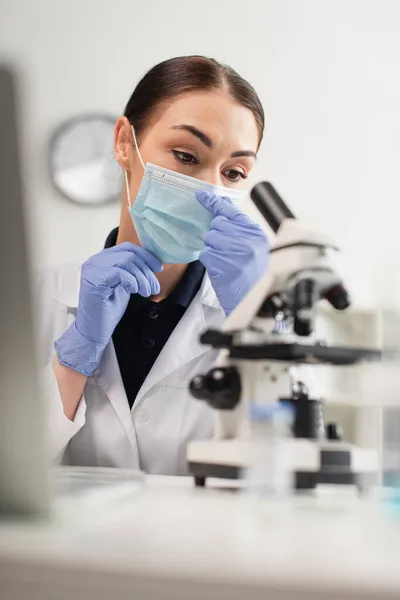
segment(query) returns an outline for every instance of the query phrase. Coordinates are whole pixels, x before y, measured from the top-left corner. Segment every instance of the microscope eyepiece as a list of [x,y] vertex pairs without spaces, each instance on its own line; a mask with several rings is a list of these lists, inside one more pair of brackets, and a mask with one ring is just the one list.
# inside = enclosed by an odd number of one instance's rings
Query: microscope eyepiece
[[287,218],[294,218],[293,214],[271,183],[267,182],[261,182],[252,189],[250,195],[253,202],[269,225],[274,232],[277,232],[282,222]]

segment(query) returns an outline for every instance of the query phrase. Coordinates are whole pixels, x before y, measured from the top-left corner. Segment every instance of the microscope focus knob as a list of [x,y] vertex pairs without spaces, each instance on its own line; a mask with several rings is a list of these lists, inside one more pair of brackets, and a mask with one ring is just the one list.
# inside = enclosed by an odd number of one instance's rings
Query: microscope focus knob
[[326,438],[329,440],[333,440],[338,441],[343,439],[343,431],[340,425],[336,423],[328,423],[325,428],[326,434]]
[[191,382],[189,388],[192,395],[197,399],[205,400],[211,407],[221,410],[231,410],[235,408],[240,401],[241,393],[241,385],[239,373],[235,367],[219,367],[212,369],[207,375],[197,375]]
[[342,284],[337,284],[328,289],[325,293],[325,298],[335,309],[340,311],[345,310],[351,305],[351,300],[348,292]]

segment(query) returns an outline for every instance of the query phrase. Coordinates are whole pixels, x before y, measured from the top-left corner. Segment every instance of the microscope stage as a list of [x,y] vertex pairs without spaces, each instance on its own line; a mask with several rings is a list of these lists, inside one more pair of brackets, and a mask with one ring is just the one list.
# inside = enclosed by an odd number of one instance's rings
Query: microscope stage
[[273,360],[285,362],[316,364],[350,365],[365,361],[375,361],[380,360],[381,354],[380,350],[345,346],[331,346],[319,343],[313,344],[308,344],[293,342],[272,342],[245,344],[235,342],[235,334],[214,330],[208,330],[201,337],[201,342],[216,348],[230,350],[230,358],[248,360]]

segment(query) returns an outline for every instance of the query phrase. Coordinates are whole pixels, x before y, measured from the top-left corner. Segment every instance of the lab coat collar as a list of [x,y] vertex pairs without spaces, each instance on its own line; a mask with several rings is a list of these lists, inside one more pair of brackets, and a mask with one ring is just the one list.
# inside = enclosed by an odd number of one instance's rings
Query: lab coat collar
[[71,309],[75,309],[78,308],[80,284],[81,264],[68,264],[56,270],[57,278],[58,301],[63,305]]
[[219,302],[213,289],[209,278],[207,274],[205,274],[199,293],[198,292],[199,299],[202,305],[218,309],[223,312],[223,310]]

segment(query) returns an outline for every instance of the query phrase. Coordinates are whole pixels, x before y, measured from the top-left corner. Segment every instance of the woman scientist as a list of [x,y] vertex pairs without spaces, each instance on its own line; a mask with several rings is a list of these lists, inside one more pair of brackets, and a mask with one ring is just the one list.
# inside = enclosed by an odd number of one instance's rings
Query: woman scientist
[[120,225],[109,234],[104,249],[80,266],[62,266],[44,276],[44,332],[47,348],[45,382],[51,413],[51,427],[55,453],[61,453],[63,464],[139,468],[149,473],[186,474],[186,446],[189,441],[213,435],[213,409],[189,396],[188,383],[195,375],[211,368],[217,354],[199,343],[199,336],[208,327],[218,327],[267,269],[268,243],[264,232],[237,208],[246,192],[246,179],[253,166],[263,133],[264,115],[260,101],[252,87],[230,68],[208,58],[192,56],[170,59],[152,68],[138,84],[115,127],[114,154],[124,173],[125,182]]

